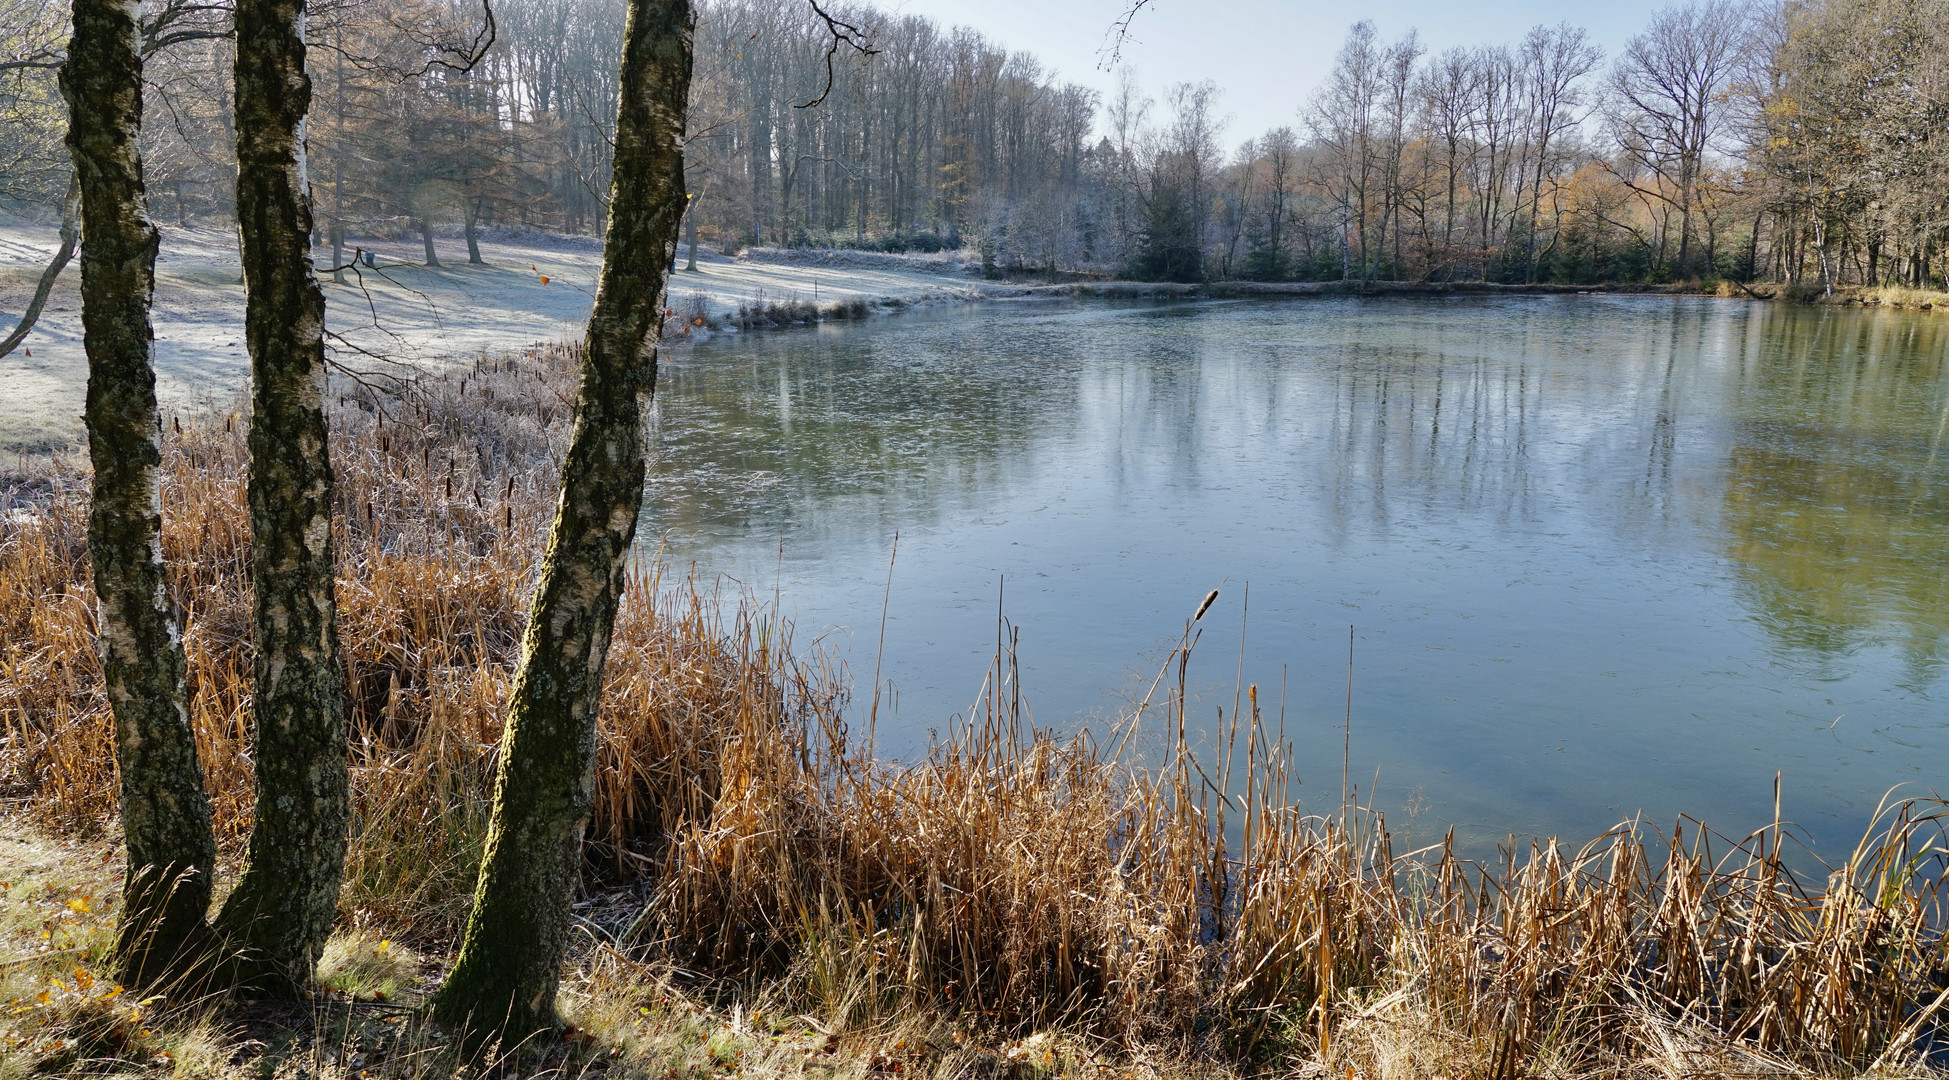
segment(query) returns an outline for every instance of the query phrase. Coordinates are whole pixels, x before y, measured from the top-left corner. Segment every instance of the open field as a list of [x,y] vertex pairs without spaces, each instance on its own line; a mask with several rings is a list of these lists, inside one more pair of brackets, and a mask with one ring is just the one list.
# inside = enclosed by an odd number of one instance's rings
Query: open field
[[[1863,844],[1824,880],[1797,879],[1779,859],[1790,825],[1724,838],[1686,821],[1669,834],[1635,821],[1583,845],[1537,840],[1487,868],[1460,861],[1449,846],[1398,853],[1382,816],[1356,807],[1312,817],[1292,804],[1284,734],[1245,685],[1225,744],[1200,752],[1185,743],[1184,645],[1160,673],[1153,693],[1115,728],[1072,740],[1025,724],[1007,651],[994,656],[982,699],[921,761],[879,761],[861,738],[867,704],[760,605],[729,603],[650,564],[639,568],[611,653],[570,1014],[582,1028],[568,1046],[517,1062],[512,1074],[1044,1077],[1077,1075],[1480,1076],[1932,1075],[1945,966],[1939,807],[1899,803],[1865,824]],[[191,1002],[127,1003],[96,975],[114,885],[112,732],[91,644],[80,478],[45,469],[0,509],[0,780],[20,816],[0,861],[6,915],[0,1077],[108,1066],[159,1075],[445,1076],[455,1071],[438,1036],[406,1010],[436,980],[464,913],[484,832],[494,747],[566,424],[571,349],[449,370],[395,395],[351,388],[335,413],[341,612],[354,722],[352,851],[326,983],[342,996],[279,1015]],[[165,550],[186,624],[194,720],[221,841],[234,856],[249,826],[247,595],[242,430],[211,418],[165,438]],[[1133,761],[1123,736],[1138,728],[1163,757]]]

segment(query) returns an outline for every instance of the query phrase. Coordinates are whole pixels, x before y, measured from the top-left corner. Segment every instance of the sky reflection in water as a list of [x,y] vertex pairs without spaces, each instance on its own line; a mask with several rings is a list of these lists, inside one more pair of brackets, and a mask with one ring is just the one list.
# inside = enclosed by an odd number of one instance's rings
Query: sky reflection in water
[[680,566],[730,578],[797,617],[801,644],[822,632],[869,696],[889,553],[899,532],[881,675],[898,686],[897,714],[879,725],[881,752],[912,755],[974,697],[994,645],[998,581],[1004,577],[1028,703],[1043,726],[1099,725],[1146,684],[1200,597],[1222,587],[1192,671],[1206,719],[1232,702],[1246,589],[1245,677],[1276,710],[1281,688],[1308,805],[1338,801],[1348,626],[1356,632],[1352,773],[1418,842],[1453,824],[1476,849],[1509,833],[1586,838],[1641,810],[1665,828],[1683,811],[1738,833],[1770,819],[1774,771],[1785,772],[1785,809],[1826,851],[1852,842],[1886,787],[1929,782],[1949,751],[1940,677],[1949,627],[1949,461],[1942,456],[1949,412],[1943,321],[1928,315],[1795,309],[1705,299],[1562,297],[1104,305],[1007,303],[704,344],[665,364],[658,391],[659,447],[643,529]]

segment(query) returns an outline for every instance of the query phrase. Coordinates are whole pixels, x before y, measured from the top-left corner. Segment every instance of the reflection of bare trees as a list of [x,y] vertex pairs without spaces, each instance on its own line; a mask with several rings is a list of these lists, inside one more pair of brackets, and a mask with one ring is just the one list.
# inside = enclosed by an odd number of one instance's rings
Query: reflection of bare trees
[[1736,399],[1735,442],[1728,455],[1725,506],[1728,553],[1738,567],[1742,596],[1772,636],[1788,649],[1836,657],[1883,638],[1897,639],[1917,685],[1931,680],[1949,634],[1949,486],[1943,483],[1949,457],[1949,398],[1942,390],[1949,335],[1927,321],[1830,320],[1799,313],[1776,313],[1767,319]]
[[792,336],[763,342],[748,363],[674,365],[659,380],[659,415],[682,419],[660,424],[655,443],[660,463],[652,475],[646,511],[655,528],[722,530],[728,536],[812,536],[872,519],[892,530],[936,521],[951,509],[1036,467],[1035,448],[1052,435],[1069,429],[1077,410],[1076,355],[1061,343],[1039,352],[1034,364],[1006,362],[958,322],[952,326],[907,325],[897,346],[872,329],[850,331],[839,339]]

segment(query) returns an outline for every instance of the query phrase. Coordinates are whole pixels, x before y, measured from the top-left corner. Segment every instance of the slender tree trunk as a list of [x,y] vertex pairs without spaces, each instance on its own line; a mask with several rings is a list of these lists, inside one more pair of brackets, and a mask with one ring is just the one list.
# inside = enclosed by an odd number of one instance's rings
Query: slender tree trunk
[[1682,278],[1689,274],[1691,267],[1691,254],[1693,186],[1693,179],[1696,174],[1696,167],[1688,161],[1681,165],[1680,194],[1680,230],[1676,276]]
[[1830,257],[1828,252],[1826,222],[1823,217],[1817,217],[1814,222],[1816,244],[1819,261],[1822,288],[1824,295],[1832,297],[1834,280]]
[[253,703],[256,798],[246,869],[217,920],[226,946],[240,951],[238,983],[255,992],[287,994],[305,987],[334,920],[345,849],[348,790],[342,677],[336,621],[330,515],[332,488],[324,407],[327,379],[322,342],[324,302],[314,274],[308,242],[312,220],[300,139],[312,86],[304,71],[304,0],[238,0],[235,11],[238,207],[247,293],[245,335],[253,364],[248,493],[252,540]]
[[59,232],[60,244],[54,256],[42,274],[34,293],[15,326],[0,342],[0,358],[8,355],[23,342],[36,324],[56,282],[76,250],[79,233],[80,188],[78,176],[71,178],[67,194],[63,202],[63,216]]
[[59,80],[71,114],[67,142],[76,170],[85,243],[81,258],[84,345],[89,364],[85,417],[94,469],[88,547],[98,604],[98,647],[116,731],[122,818],[129,859],[117,952],[123,982],[142,986],[174,970],[203,940],[216,850],[185,694],[186,661],[168,596],[161,550],[160,419],[156,403],[150,311],[159,234],[147,217],[139,145],[142,103],[134,5],[112,0],[73,0],[74,33]]
[[555,999],[585,828],[591,812],[597,716],[608,648],[639,514],[645,475],[644,413],[655,384],[655,350],[667,280],[685,207],[682,147],[692,60],[693,16],[689,0],[629,0],[621,73],[610,206],[600,284],[583,348],[581,382],[561,493],[530,614],[501,751],[485,857],[460,955],[433,1004],[436,1018],[516,1038],[557,1026]]
[[1538,157],[1532,188],[1532,208],[1526,245],[1527,264],[1525,282],[1535,284],[1537,265],[1537,232],[1540,225],[1540,195],[1547,164],[1547,149],[1549,141],[1549,132],[1554,123],[1554,116],[1547,116],[1541,123],[1542,134],[1540,138],[1537,153]]
[[1758,255],[1759,234],[1764,217],[1764,211],[1756,212],[1749,240],[1748,250],[1743,281],[1750,282],[1759,278]]
[[697,218],[698,209],[693,201],[686,215],[686,232],[688,252],[686,271],[697,272],[698,227]]
[[345,115],[344,45],[341,30],[334,51],[335,65],[334,95],[335,105],[335,144],[333,148],[333,283],[345,284],[344,244],[346,236],[344,197]]
[[423,218],[414,222],[422,238],[425,258],[425,266],[436,268],[441,266],[435,249],[430,226]]
[[486,265],[479,250],[477,227],[480,210],[481,200],[470,195],[466,200],[464,210],[464,232],[469,265]]

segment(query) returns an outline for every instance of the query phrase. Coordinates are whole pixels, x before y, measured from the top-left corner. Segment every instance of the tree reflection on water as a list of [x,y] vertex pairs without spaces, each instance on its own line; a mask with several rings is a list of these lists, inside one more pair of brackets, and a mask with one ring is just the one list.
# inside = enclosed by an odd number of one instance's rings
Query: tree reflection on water
[[1784,650],[1830,660],[1845,657],[1868,644],[1888,644],[1904,655],[1910,689],[1925,687],[1939,672],[1949,623],[1949,459],[1942,454],[1949,431],[1949,392],[1945,356],[1949,335],[1936,321],[1909,317],[1888,319],[1791,310],[1768,312],[1734,402],[1735,434],[1726,462],[1725,520],[1727,552],[1738,566],[1739,596]]

